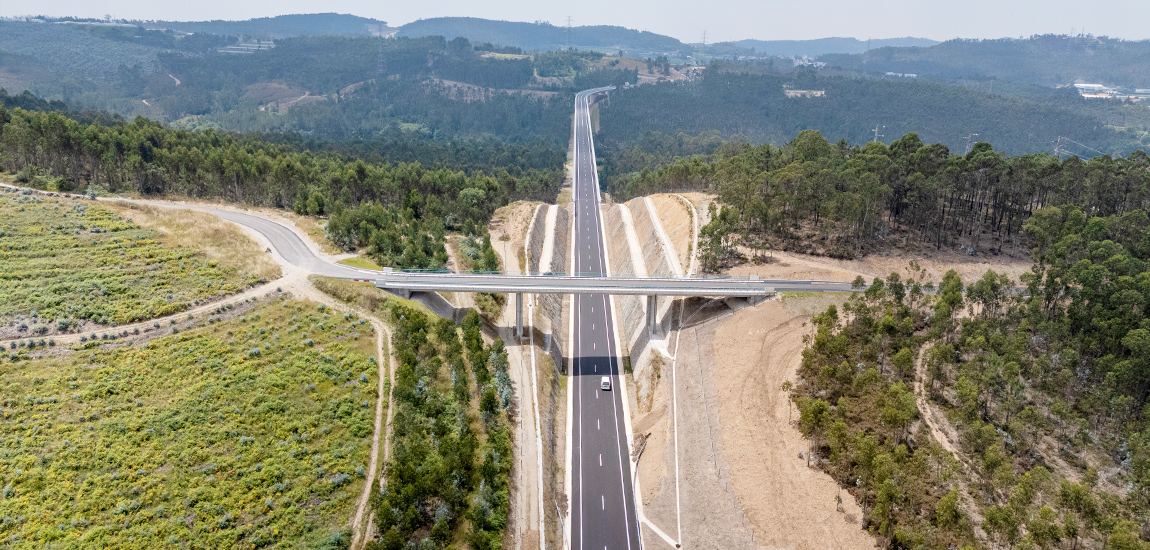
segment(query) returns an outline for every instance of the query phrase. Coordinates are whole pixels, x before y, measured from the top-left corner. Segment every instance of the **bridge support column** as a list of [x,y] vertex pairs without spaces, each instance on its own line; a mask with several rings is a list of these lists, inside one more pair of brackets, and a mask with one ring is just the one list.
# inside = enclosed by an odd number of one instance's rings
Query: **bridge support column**
[[518,293],[515,293],[516,311],[516,334],[517,338],[523,338],[523,296],[521,292]]
[[648,295],[647,298],[646,317],[646,321],[648,332],[648,336],[653,339],[655,335],[656,328],[657,308],[657,296],[653,295]]

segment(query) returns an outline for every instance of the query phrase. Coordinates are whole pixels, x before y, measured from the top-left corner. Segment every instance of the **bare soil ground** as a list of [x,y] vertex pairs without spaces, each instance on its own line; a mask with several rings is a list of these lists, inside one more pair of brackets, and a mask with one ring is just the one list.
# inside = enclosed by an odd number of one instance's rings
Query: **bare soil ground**
[[845,260],[778,251],[773,253],[774,261],[760,265],[746,264],[729,269],[729,274],[742,276],[757,274],[762,278],[785,279],[808,279],[842,281],[851,281],[860,274],[869,282],[875,277],[885,277],[894,271],[904,275],[909,262],[913,260],[927,272],[927,280],[938,284],[949,269],[954,269],[965,283],[972,282],[980,277],[989,269],[1006,274],[1016,281],[1031,268],[1030,260],[1004,257],[971,257],[944,250],[926,255],[870,255],[858,260]]
[[519,201],[496,210],[489,225],[489,232],[491,236],[492,246],[503,261],[504,270],[508,272],[521,273],[526,267],[526,255],[524,251],[524,244],[529,226],[532,221],[537,202]]
[[849,495],[843,499],[842,511],[836,510],[837,483],[816,468],[809,468],[800,453],[807,450],[807,442],[792,422],[798,417],[790,398],[781,388],[782,382],[795,379],[803,347],[801,336],[809,330],[806,324],[810,317],[842,296],[818,295],[773,301],[737,312],[714,329],[713,354],[704,366],[713,369],[721,429],[718,438],[729,466],[730,486],[742,507],[758,544],[770,548],[872,548],[876,542],[860,527],[862,512]]
[[691,245],[694,223],[691,213],[683,202],[672,194],[658,194],[650,197],[656,209],[660,222],[673,245],[680,264],[686,270],[690,263]]

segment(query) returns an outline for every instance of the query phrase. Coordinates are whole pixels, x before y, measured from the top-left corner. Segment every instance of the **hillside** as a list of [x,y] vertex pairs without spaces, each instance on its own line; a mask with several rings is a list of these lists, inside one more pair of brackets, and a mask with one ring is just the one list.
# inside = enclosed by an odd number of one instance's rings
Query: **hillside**
[[54,95],[64,88],[84,81],[102,83],[113,81],[122,68],[136,67],[149,73],[158,69],[157,53],[161,50],[154,45],[137,42],[115,40],[79,25],[63,25],[0,21],[0,85],[20,93],[24,88],[10,85],[21,78],[34,81],[31,90],[42,95]]
[[872,49],[888,47],[910,48],[915,47],[927,47],[939,44],[938,41],[922,38],[909,37],[867,40],[860,40],[856,38],[830,37],[810,40],[756,40],[750,39],[717,43],[712,46],[718,49],[727,46],[750,50],[759,56],[804,56],[815,57],[833,53],[844,54],[860,54]]
[[398,35],[407,37],[440,36],[450,39],[462,36],[473,42],[485,42],[508,46],[515,46],[527,51],[542,51],[563,49],[569,45],[581,49],[637,52],[664,53],[692,49],[675,38],[649,32],[608,25],[563,27],[544,22],[537,23],[498,21],[467,17],[443,17],[416,21],[401,26]]
[[1128,41],[1114,38],[1085,36],[1044,35],[1023,39],[975,40],[954,39],[931,47],[885,47],[854,55],[827,55],[822,58],[829,65],[875,72],[914,73],[920,75],[935,75],[950,79],[979,75],[1049,86],[1073,84],[1078,79],[1118,86],[1150,87],[1150,41]]
[[[1143,145],[1127,133],[1108,126],[1078,107],[1084,101],[1071,93],[1068,97],[1044,101],[972,90],[964,87],[930,82],[818,76],[814,73],[748,72],[744,66],[714,64],[692,83],[650,85],[615,93],[601,118],[603,140],[607,147],[636,140],[649,131],[698,133],[716,130],[725,136],[740,134],[752,142],[782,144],[803,129],[819,129],[830,141],[871,142],[876,124],[886,139],[915,131],[928,143],[941,142],[956,151],[963,151],[968,145],[966,136],[972,133],[1010,155],[1050,151],[1056,138],[1065,136],[1104,152],[1125,154]],[[784,88],[825,90],[825,97],[786,97]]]
[[294,14],[237,21],[220,20],[202,21],[156,21],[140,22],[144,27],[150,29],[167,29],[192,33],[204,33],[233,36],[256,36],[276,39],[288,37],[326,35],[349,36],[376,36],[385,35],[393,30],[383,21],[346,14],[330,13],[315,13],[311,14]]

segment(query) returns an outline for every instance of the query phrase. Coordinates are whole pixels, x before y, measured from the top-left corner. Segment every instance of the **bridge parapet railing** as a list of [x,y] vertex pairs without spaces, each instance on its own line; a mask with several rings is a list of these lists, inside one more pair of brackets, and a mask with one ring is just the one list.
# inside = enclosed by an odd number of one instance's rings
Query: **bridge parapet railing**
[[[467,275],[490,276],[571,278],[595,277],[599,278],[607,277],[606,273],[596,272],[558,272],[552,271],[542,272],[510,273],[502,271],[476,270],[470,270],[454,271],[446,269],[416,269],[384,268],[380,273],[420,275]],[[669,275],[640,277],[633,274],[612,274],[612,278],[644,279],[661,280],[673,279],[690,280],[718,280],[739,281],[743,280],[752,281],[760,280],[759,276],[753,275],[743,277],[719,274]]]

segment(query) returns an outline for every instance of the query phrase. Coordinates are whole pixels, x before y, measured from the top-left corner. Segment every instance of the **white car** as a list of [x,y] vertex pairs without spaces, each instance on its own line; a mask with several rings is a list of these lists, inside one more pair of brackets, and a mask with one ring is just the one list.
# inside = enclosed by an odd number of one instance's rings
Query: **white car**
[[601,379],[601,390],[610,391],[612,387],[610,377],[604,375]]

